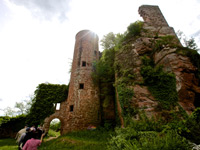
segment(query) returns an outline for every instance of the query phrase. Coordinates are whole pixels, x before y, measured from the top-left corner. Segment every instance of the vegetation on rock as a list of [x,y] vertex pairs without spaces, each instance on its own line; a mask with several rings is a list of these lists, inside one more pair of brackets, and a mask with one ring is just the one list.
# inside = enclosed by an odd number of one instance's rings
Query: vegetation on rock
[[141,69],[141,75],[143,76],[144,80],[144,84],[147,85],[149,90],[153,95],[160,103],[160,105],[159,105],[161,109],[165,109],[169,110],[176,106],[178,101],[178,95],[176,89],[176,79],[174,74],[165,72],[162,70],[162,66],[155,66],[151,59],[150,59],[146,57],[142,57],[143,65]]

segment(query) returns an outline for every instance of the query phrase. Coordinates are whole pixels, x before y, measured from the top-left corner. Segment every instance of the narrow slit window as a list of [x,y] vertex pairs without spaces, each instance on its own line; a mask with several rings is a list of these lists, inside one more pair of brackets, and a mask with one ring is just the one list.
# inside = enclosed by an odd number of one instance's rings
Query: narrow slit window
[[84,89],[84,84],[82,83],[79,84],[79,89]]
[[97,55],[97,51],[95,49],[94,54],[96,57]]
[[73,112],[74,108],[74,106],[72,105],[70,105],[70,112]]
[[86,61],[82,61],[82,66],[85,67],[86,65]]

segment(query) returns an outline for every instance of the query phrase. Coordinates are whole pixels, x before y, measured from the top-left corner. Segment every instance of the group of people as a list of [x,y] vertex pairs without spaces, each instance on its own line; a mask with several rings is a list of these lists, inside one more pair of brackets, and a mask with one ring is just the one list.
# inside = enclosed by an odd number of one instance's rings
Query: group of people
[[36,126],[28,127],[26,126],[18,132],[16,136],[16,141],[18,145],[19,150],[37,150],[37,147],[42,143],[44,135],[45,135],[44,130],[40,127],[34,127]]

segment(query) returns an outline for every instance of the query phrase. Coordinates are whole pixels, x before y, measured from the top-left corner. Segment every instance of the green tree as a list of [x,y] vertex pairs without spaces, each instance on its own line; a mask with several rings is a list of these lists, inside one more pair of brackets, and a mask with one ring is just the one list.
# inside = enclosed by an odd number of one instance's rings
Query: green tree
[[16,102],[15,104],[15,108],[19,109],[18,113],[20,114],[24,114],[26,110],[26,108],[23,102]]
[[191,49],[198,50],[198,47],[196,43],[194,38],[192,37],[188,40],[184,39],[185,45],[186,47]]
[[5,107],[7,108],[3,109],[5,116],[13,117],[16,116],[16,113],[14,109],[10,107]]
[[112,32],[111,32],[106,35],[104,35],[103,39],[101,41],[101,46],[105,49],[110,49],[114,47],[115,45],[115,41],[116,37],[114,33]]
[[184,46],[191,49],[195,50],[199,50],[194,38],[192,36],[189,40],[184,33],[182,31],[178,30],[176,33],[179,39],[183,45]]

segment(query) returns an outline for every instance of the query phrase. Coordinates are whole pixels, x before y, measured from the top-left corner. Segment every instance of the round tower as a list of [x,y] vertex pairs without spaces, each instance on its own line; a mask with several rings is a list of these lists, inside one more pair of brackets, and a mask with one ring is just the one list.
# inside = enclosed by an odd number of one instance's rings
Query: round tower
[[99,91],[98,87],[94,86],[91,75],[94,70],[94,65],[95,61],[99,60],[98,39],[99,41],[98,36],[94,33],[88,30],[83,30],[79,32],[78,32],[76,36],[76,40],[75,44],[73,60],[71,72],[70,84],[69,89],[69,93],[67,101],[67,114],[69,118],[68,118],[67,122],[68,126],[68,131],[71,127],[71,130],[77,130],[86,128],[90,125],[98,125],[100,121],[100,108]]

